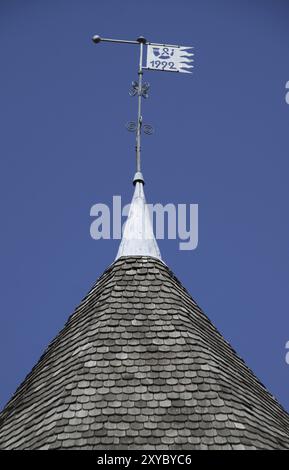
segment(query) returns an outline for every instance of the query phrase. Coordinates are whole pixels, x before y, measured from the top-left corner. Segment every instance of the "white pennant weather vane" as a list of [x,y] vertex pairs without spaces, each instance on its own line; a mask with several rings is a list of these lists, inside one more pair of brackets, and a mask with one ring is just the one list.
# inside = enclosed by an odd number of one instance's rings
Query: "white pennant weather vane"
[[[92,39],[94,43],[106,42],[139,45],[140,49],[138,76],[138,81],[133,81],[131,89],[129,93],[132,96],[138,96],[138,110],[137,121],[127,123],[127,129],[136,133],[136,174],[134,178],[134,184],[138,181],[144,182],[141,170],[141,137],[142,129],[145,134],[152,134],[153,130],[152,126],[143,123],[141,110],[142,98],[148,98],[148,91],[150,87],[149,83],[143,82],[143,71],[148,70],[165,72],[192,73],[194,52],[189,52],[194,48],[185,46],[161,44],[148,42],[145,38],[141,36],[135,41],[103,38],[95,34]],[[144,59],[144,45],[146,48],[146,66],[143,65]]]
[[175,46],[163,45],[158,45],[147,43],[147,54],[146,69],[152,70],[167,71],[172,72],[193,73],[190,69],[194,68],[193,67],[192,63],[194,54],[186,51],[193,49],[190,47]]

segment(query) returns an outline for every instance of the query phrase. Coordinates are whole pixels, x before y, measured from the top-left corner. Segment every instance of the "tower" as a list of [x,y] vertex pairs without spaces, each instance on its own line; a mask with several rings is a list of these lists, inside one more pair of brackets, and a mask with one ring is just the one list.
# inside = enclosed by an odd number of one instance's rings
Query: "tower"
[[[139,111],[136,126],[136,159],[137,163],[132,204],[116,260],[101,276],[80,304],[3,410],[0,416],[0,449],[231,449],[289,449],[289,416],[238,356],[162,260],[152,229],[145,202],[143,177],[140,165],[140,134],[143,121]],[[141,75],[136,89],[139,103],[143,92]],[[142,49],[147,42],[142,38],[136,42]],[[95,43],[101,39],[95,36]]]

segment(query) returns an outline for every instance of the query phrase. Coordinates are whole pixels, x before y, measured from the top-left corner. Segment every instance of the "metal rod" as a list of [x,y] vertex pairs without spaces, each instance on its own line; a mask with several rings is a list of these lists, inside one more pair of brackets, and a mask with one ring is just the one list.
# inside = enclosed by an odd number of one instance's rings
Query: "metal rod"
[[[139,41],[126,40],[122,40],[107,38],[102,38],[99,36],[94,36],[94,38],[93,37],[94,42],[111,42],[115,43],[132,44],[138,45],[139,43]],[[149,45],[163,47],[172,47],[177,48],[184,47],[184,46],[168,44],[156,43],[145,41],[144,44]],[[191,49],[194,47],[189,47],[189,46],[187,47]],[[97,39],[95,40],[94,40],[95,37]]]
[[140,42],[140,56],[139,60],[138,79],[138,114],[137,121],[136,144],[136,170],[137,172],[141,172],[141,137],[142,117],[141,113],[142,95],[142,82],[143,70],[142,66],[143,62],[143,42]]
[[100,38],[100,41],[98,42],[109,42],[116,43],[133,44],[138,45],[139,43],[138,41],[122,40],[106,38]]

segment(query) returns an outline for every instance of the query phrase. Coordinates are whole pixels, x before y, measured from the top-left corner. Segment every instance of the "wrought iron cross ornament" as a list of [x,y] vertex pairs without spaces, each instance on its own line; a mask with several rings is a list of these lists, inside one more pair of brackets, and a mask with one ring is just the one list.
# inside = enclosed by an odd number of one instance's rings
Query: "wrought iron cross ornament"
[[[193,53],[187,52],[193,47],[186,47],[175,45],[168,45],[148,42],[145,38],[141,36],[135,41],[125,40],[121,40],[105,38],[95,35],[92,39],[94,43],[106,42],[139,45],[139,56],[138,81],[133,81],[129,93],[131,97],[138,96],[138,101],[137,122],[128,122],[126,126],[129,131],[135,132],[136,136],[136,171],[139,179],[134,179],[134,181],[143,181],[141,173],[141,136],[142,130],[149,135],[153,133],[153,127],[147,124],[143,124],[142,113],[142,98],[148,98],[148,92],[150,87],[149,83],[143,82],[143,70],[165,71],[172,72],[192,73]],[[147,49],[146,66],[143,65],[143,61],[144,45]]]

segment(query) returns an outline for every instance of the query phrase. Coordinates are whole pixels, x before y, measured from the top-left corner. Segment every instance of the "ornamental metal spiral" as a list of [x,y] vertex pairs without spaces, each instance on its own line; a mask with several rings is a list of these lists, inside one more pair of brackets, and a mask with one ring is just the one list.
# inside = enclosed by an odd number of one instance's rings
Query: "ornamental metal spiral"
[[150,88],[150,84],[148,82],[144,82],[142,85],[141,94],[143,98],[147,99],[149,97],[148,92]]
[[153,126],[152,126],[148,124],[144,124],[143,127],[144,133],[148,135],[152,135],[154,133],[154,129]]
[[131,85],[131,89],[129,91],[129,95],[133,97],[134,95],[135,97],[138,93],[138,83],[137,81],[133,81]]
[[137,129],[137,124],[135,122],[131,121],[130,121],[126,123],[126,127],[128,131],[133,132],[135,132]]
[[150,84],[146,82],[143,83],[140,92],[139,89],[138,83],[137,81],[133,81],[131,85],[131,89],[129,91],[129,95],[133,97],[133,96],[137,96],[140,94],[143,98],[147,99],[149,97],[148,93],[150,86]]
[[[143,130],[146,135],[152,135],[154,132],[154,127],[148,124],[143,124],[145,125],[142,125]],[[137,130],[137,125],[134,121],[130,121],[126,123],[126,127],[128,131],[132,132],[136,132]]]

